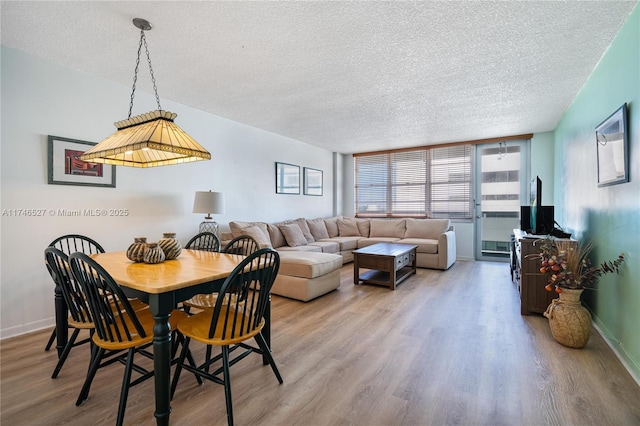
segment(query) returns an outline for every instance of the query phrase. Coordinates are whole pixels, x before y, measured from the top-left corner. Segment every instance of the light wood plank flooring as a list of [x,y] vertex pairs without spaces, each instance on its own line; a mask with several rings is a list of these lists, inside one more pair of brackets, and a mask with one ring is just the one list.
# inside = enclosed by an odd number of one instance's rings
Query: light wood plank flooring
[[[252,355],[232,368],[232,382],[236,424],[245,425],[640,425],[640,389],[595,330],[586,348],[579,350],[566,348],[553,341],[544,316],[520,316],[518,295],[510,280],[508,264],[459,261],[447,272],[420,269],[393,292],[382,287],[352,284],[352,263],[341,269],[341,289],[308,303],[273,296],[273,352],[285,382],[282,386],[257,355]],[[1,353],[1,425],[98,425],[114,423],[123,368],[118,363],[98,372],[88,400],[80,407],[74,406],[89,360],[88,347],[74,348],[58,379],[49,378],[56,362],[55,350],[43,352],[50,330],[2,341]],[[172,425],[226,424],[223,387],[210,382],[198,387],[192,375],[183,374],[173,403]],[[124,423],[134,425],[153,425],[153,381],[147,381],[131,390]],[[202,359],[204,350],[194,344],[196,359]]]

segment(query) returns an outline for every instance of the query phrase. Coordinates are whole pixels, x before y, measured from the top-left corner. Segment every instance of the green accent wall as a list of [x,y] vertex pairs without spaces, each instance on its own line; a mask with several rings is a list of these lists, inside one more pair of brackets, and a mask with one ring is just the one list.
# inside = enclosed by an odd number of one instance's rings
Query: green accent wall
[[[556,207],[556,220],[579,240],[595,240],[597,244],[592,257],[594,263],[613,259],[622,251],[628,256],[620,275],[606,275],[600,279],[598,290],[585,292],[584,301],[592,312],[595,324],[636,378],[640,378],[640,6],[637,5],[604,55],[562,118],[554,132],[554,203]],[[597,187],[597,166],[595,128],[625,102],[628,107],[628,114],[630,182],[601,188]]]

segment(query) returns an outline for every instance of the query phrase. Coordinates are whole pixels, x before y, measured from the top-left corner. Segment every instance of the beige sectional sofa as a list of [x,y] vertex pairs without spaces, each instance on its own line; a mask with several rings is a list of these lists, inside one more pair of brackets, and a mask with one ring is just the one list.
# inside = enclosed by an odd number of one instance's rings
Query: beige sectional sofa
[[272,293],[306,301],[312,299],[339,287],[339,278],[338,269],[345,263],[353,261],[353,250],[381,242],[387,242],[412,244],[417,246],[417,267],[446,270],[456,261],[455,233],[449,219],[365,219],[337,216],[336,217],[308,219],[301,218],[276,224],[270,224],[262,222],[229,222],[230,233],[222,233],[222,242],[244,234],[253,236],[262,247],[272,247],[281,253],[281,268]]

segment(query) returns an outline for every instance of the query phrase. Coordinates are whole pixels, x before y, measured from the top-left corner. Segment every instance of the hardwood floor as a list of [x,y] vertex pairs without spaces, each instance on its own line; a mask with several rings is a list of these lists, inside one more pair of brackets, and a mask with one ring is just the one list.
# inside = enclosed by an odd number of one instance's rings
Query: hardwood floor
[[[447,272],[421,269],[393,291],[383,287],[352,284],[352,263],[342,267],[340,289],[308,303],[273,296],[273,352],[285,384],[279,385],[270,368],[255,354],[231,368],[235,421],[243,425],[640,425],[640,389],[595,330],[585,348],[580,350],[565,348],[554,341],[543,316],[520,316],[518,295],[510,280],[508,264],[459,261]],[[56,362],[55,350],[43,352],[50,329],[1,342],[1,425],[93,425],[114,424],[123,366],[117,364],[98,371],[89,399],[80,407],[74,406],[89,360],[88,347],[75,347],[57,379],[49,378]],[[223,386],[208,382],[198,387],[193,376],[184,373],[172,404],[172,425],[226,424]],[[131,389],[124,423],[136,425],[154,425],[152,380]],[[203,359],[204,349],[193,343],[196,359]]]

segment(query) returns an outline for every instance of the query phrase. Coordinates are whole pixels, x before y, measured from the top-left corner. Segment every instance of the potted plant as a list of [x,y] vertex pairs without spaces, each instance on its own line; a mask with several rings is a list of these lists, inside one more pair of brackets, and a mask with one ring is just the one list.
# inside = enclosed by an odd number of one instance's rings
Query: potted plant
[[594,242],[580,243],[574,240],[556,239],[543,239],[536,241],[541,253],[534,255],[540,258],[541,265],[540,272],[548,275],[548,283],[544,289],[559,293],[559,298],[553,300],[543,315],[548,318],[553,337],[560,343],[568,347],[581,348],[585,346],[589,338],[591,326],[591,316],[588,310],[582,306],[580,299],[583,290],[589,288],[595,288],[599,278],[604,274],[613,273],[619,274],[619,270],[626,257],[621,253],[614,261],[606,261],[597,266],[593,266],[588,257],[594,247]]

